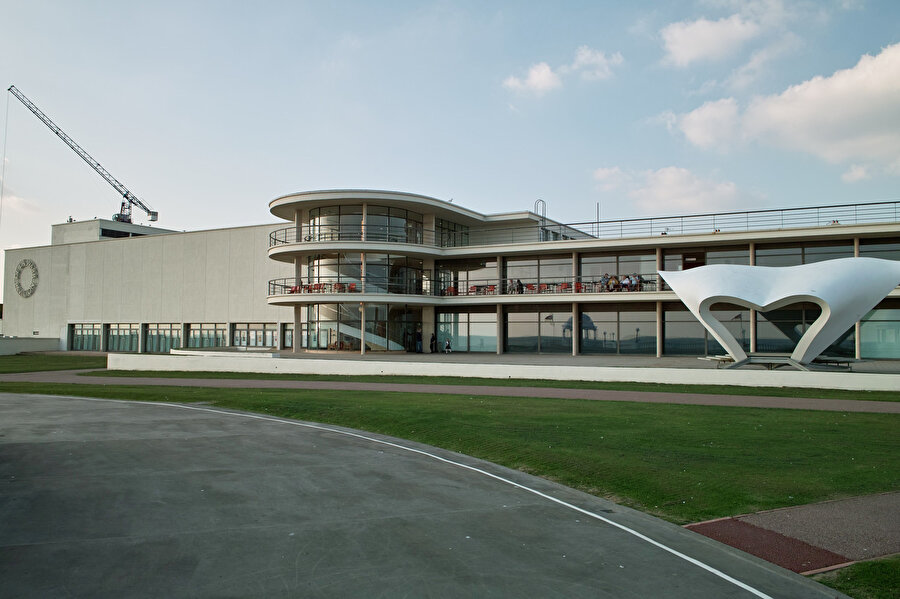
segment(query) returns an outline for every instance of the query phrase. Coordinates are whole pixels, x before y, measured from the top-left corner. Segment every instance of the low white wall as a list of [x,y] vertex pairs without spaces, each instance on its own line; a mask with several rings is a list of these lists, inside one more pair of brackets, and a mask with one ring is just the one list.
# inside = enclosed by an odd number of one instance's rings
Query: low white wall
[[12,355],[23,352],[46,351],[59,351],[64,349],[62,341],[58,338],[10,337],[2,337],[0,340],[0,355]]
[[114,370],[149,370],[239,372],[297,374],[456,376],[461,377],[600,381],[617,382],[647,382],[673,384],[713,384],[764,387],[790,387],[861,390],[900,391],[900,375],[862,373],[749,370],[563,366],[556,365],[476,364],[468,363],[317,359],[289,359],[269,358],[247,355],[161,355],[109,354],[108,368]]

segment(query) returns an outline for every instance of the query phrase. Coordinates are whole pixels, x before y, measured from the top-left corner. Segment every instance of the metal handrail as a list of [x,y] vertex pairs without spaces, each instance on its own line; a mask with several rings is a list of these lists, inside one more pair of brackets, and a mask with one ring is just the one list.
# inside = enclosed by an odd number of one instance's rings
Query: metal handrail
[[292,277],[275,279],[268,281],[268,295],[351,294],[363,293],[396,294],[451,297],[515,295],[559,295],[589,293],[624,292],[652,292],[658,289],[657,276],[639,276],[636,284],[630,281],[634,278],[630,273],[608,277],[554,277],[543,279],[530,278],[524,279],[489,279],[469,280],[462,283],[432,281],[427,275],[421,279],[397,277],[380,278],[366,277],[355,279],[344,277],[320,277],[314,280]]
[[416,227],[368,226],[362,225],[321,225],[283,228],[269,234],[269,247],[287,244],[341,241],[367,241],[416,244],[434,247],[468,247],[579,239],[609,239],[671,235],[705,234],[759,230],[776,230],[809,227],[887,223],[900,221],[900,199],[870,203],[716,213],[560,224],[550,223],[508,228],[471,228],[466,231],[448,232]]

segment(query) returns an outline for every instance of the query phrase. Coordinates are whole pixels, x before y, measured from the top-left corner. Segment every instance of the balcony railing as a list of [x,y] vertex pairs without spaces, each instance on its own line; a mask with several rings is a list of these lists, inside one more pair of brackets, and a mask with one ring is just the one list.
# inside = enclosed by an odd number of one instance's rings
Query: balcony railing
[[366,241],[416,244],[434,247],[471,247],[491,245],[518,244],[575,239],[607,239],[770,230],[900,222],[900,200],[873,203],[837,205],[815,207],[716,213],[670,217],[659,217],[565,224],[549,223],[507,228],[471,228],[466,231],[448,232],[422,228],[414,225],[401,227],[353,225],[324,225],[283,228],[270,233],[269,246],[274,247],[285,244],[348,241]]
[[643,276],[621,275],[617,276],[592,278],[584,277],[557,277],[550,279],[515,279],[503,280],[493,279],[471,280],[461,283],[432,281],[428,278],[419,279],[379,278],[366,277],[359,280],[335,277],[318,279],[313,281],[301,278],[284,278],[268,281],[268,295],[353,294],[368,293],[455,297],[464,296],[535,295],[566,295],[587,293],[652,292],[658,289],[656,275]]

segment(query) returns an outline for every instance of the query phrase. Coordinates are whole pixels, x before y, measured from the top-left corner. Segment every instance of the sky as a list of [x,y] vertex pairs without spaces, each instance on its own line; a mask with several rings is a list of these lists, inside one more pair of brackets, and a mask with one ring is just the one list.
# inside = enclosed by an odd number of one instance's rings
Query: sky
[[[448,200],[483,213],[529,210],[542,198],[550,218],[569,223],[610,219],[896,200],[900,197],[900,4],[895,0],[534,1],[167,2],[0,0],[0,84],[16,87],[159,216],[158,226],[182,231],[278,222],[267,210],[270,199],[304,190],[361,188],[405,191]],[[52,223],[114,215],[122,198],[13,96],[4,92],[0,106],[5,153],[0,214],[0,249],[49,244]],[[134,221],[147,221],[136,208]]]

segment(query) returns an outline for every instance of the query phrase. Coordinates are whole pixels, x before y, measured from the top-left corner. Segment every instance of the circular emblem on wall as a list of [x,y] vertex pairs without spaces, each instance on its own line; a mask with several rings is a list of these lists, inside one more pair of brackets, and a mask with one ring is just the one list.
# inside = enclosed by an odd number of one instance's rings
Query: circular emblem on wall
[[23,259],[18,264],[15,271],[15,287],[18,294],[25,298],[31,297],[34,293],[38,284],[38,270],[34,261],[30,259]]

